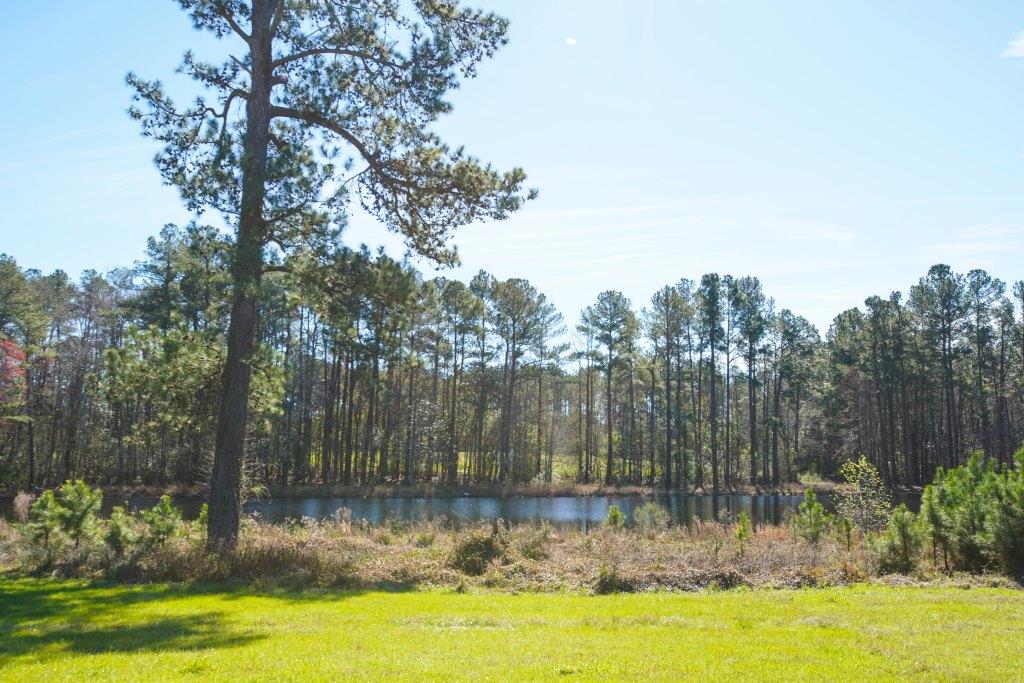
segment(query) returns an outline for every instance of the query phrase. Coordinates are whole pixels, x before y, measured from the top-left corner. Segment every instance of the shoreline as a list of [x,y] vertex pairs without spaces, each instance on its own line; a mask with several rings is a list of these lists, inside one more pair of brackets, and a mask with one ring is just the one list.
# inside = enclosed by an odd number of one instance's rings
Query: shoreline
[[[715,494],[708,488],[687,490],[635,485],[615,485],[566,483],[501,485],[485,484],[450,485],[437,483],[404,485],[400,484],[348,485],[336,484],[304,484],[266,487],[266,494],[258,497],[291,500],[311,498],[411,499],[416,498],[485,498],[554,497],[653,497],[666,495],[801,495],[809,488],[819,495],[833,493],[842,488],[842,484],[823,480],[806,484],[796,482],[774,487],[759,487],[747,485],[721,489]],[[175,485],[167,486],[100,486],[105,496],[133,498],[138,497],[157,498],[165,494],[181,500],[200,500],[208,497],[208,487]],[[0,502],[10,502],[17,495],[17,491],[0,492]]]

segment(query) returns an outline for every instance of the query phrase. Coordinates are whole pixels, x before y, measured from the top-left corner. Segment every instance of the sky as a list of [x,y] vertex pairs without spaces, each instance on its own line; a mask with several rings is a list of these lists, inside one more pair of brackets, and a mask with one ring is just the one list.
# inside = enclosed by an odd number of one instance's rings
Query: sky
[[[1024,277],[1024,5],[1009,0],[972,3],[957,0],[842,2],[734,0],[477,0],[473,3],[511,18],[510,43],[451,97],[455,110],[435,127],[444,139],[501,168],[523,166],[540,197],[507,221],[466,226],[455,237],[464,265],[443,274],[467,279],[482,268],[500,278],[525,277],[558,306],[570,324],[602,289],[620,289],[640,309],[661,286],[708,272],[758,276],[778,308],[790,308],[825,331],[834,315],[874,295],[909,289],[933,263],[946,262],[961,272],[980,267],[1009,283]],[[0,249],[26,267],[77,273],[129,265],[142,256],[146,239],[166,223],[189,220],[174,189],[163,186],[152,161],[156,148],[127,116],[126,71],[168,81],[173,92],[191,93],[173,74],[185,48],[212,57],[239,48],[198,33],[173,1],[50,0],[10,5],[0,26],[0,54],[7,65],[7,104],[0,109]],[[348,244],[384,245],[395,257],[403,254],[401,242],[366,216],[354,213],[343,237]]]

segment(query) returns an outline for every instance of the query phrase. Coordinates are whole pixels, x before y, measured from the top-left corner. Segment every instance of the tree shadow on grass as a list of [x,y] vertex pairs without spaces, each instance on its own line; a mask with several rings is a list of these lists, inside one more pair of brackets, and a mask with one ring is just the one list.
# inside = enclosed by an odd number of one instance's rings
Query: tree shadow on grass
[[[291,604],[309,604],[346,599],[370,592],[404,593],[417,590],[417,583],[387,582],[368,587],[306,589],[263,589],[227,584],[123,584],[77,580],[20,579],[0,574],[0,669],[7,660],[28,655],[44,660],[58,658],[68,653],[93,654],[112,652],[134,653],[164,651],[192,651],[237,647],[265,638],[265,634],[247,628],[244,619],[228,619],[223,611],[189,611],[187,602],[199,596],[213,596],[227,604],[239,599],[258,597]],[[144,622],[132,617],[133,611],[153,603],[170,608],[185,602],[185,614],[167,615],[158,609],[149,611],[153,617]]]
[[146,603],[157,602],[170,603],[196,595],[182,587],[150,586],[114,588],[82,583],[35,581],[0,582],[0,667],[8,659],[29,655],[43,660],[60,657],[68,653],[95,654],[110,652],[136,653],[162,651],[193,651],[241,646],[264,637],[229,622],[222,612],[208,610],[170,616],[154,613],[153,618],[142,621],[130,617],[133,610]]
[[244,645],[260,638],[257,634],[232,631],[218,612],[207,612],[188,616],[161,618],[134,625],[113,624],[100,626],[81,622],[63,622],[39,625],[6,633],[0,645],[0,664],[7,658],[30,654],[43,659],[63,657],[67,652],[82,654],[96,654],[112,652],[129,653],[176,651],[192,651],[227,648]]

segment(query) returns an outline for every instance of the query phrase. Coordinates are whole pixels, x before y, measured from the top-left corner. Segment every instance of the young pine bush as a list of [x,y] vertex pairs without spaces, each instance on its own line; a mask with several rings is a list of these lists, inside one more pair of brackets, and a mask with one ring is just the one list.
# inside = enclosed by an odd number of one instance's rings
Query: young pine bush
[[885,573],[908,573],[916,567],[925,539],[925,529],[919,518],[902,504],[890,513],[887,525],[879,539],[879,557],[881,570]]
[[930,542],[933,563],[938,564],[938,550],[942,549],[944,567],[948,568],[948,550],[950,542],[950,532],[944,490],[941,485],[935,484],[926,486],[922,494],[919,519]]
[[1019,579],[1024,579],[1024,447],[1017,452],[1015,468],[1003,473],[995,478],[992,488],[993,499],[990,506],[990,512],[986,520],[989,547],[992,554],[1000,563],[1008,574]]
[[205,542],[208,523],[208,504],[204,502],[201,506],[200,511],[196,519],[192,523],[192,529],[195,535],[203,541]]
[[626,517],[625,515],[618,506],[613,504],[609,508],[603,524],[607,528],[614,530],[620,530],[624,528],[626,521]]
[[647,502],[633,511],[633,520],[636,527],[645,532],[654,532],[663,530],[668,528],[671,520],[668,510],[654,502]]
[[61,506],[53,490],[47,490],[34,501],[30,508],[26,528],[29,536],[34,542],[39,543],[49,552],[52,543],[60,533],[61,524],[60,520]]
[[102,490],[90,488],[85,482],[78,480],[74,482],[69,481],[61,486],[58,504],[58,518],[60,525],[60,529],[72,543],[75,549],[79,548],[83,540],[91,540],[95,532],[97,519],[96,514],[99,510],[102,503]]
[[122,558],[131,545],[138,541],[138,535],[135,529],[135,523],[132,515],[125,510],[123,506],[115,506],[112,511],[106,525],[106,530],[104,534],[104,542],[111,551],[116,559]]
[[753,536],[753,526],[749,515],[744,511],[740,511],[737,517],[737,521],[734,528],[734,534],[739,546],[739,553],[741,556],[744,554],[746,546]]
[[982,569],[987,563],[986,553],[989,544],[986,519],[992,507],[997,478],[991,463],[986,464],[981,453],[974,453],[964,466],[945,471],[937,472],[934,482],[927,487],[922,497],[922,515],[926,520],[929,534],[934,541],[943,545],[944,555],[947,550],[956,568],[974,571]]
[[810,544],[815,545],[823,538],[830,525],[830,517],[825,511],[812,489],[808,488],[805,493],[804,499],[791,519],[790,523],[793,533]]
[[834,536],[839,543],[841,543],[846,550],[852,550],[854,539],[854,525],[849,519],[842,515],[835,515],[832,519],[832,529]]
[[150,546],[161,546],[179,531],[182,522],[181,511],[173,503],[169,495],[163,495],[155,506],[143,512],[141,518],[146,527],[146,543]]

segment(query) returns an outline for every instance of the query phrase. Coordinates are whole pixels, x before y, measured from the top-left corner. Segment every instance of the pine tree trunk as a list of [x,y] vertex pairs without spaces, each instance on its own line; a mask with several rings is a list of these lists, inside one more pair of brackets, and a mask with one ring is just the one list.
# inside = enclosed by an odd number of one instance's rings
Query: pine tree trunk
[[247,112],[241,212],[232,265],[233,300],[229,326],[227,356],[222,379],[222,390],[210,490],[208,525],[208,547],[212,550],[230,550],[237,545],[241,508],[241,474],[244,454],[252,355],[254,351],[262,270],[264,188],[270,121],[271,56],[270,26],[274,0],[254,0],[252,6],[250,47],[252,62],[251,94],[247,102]]

